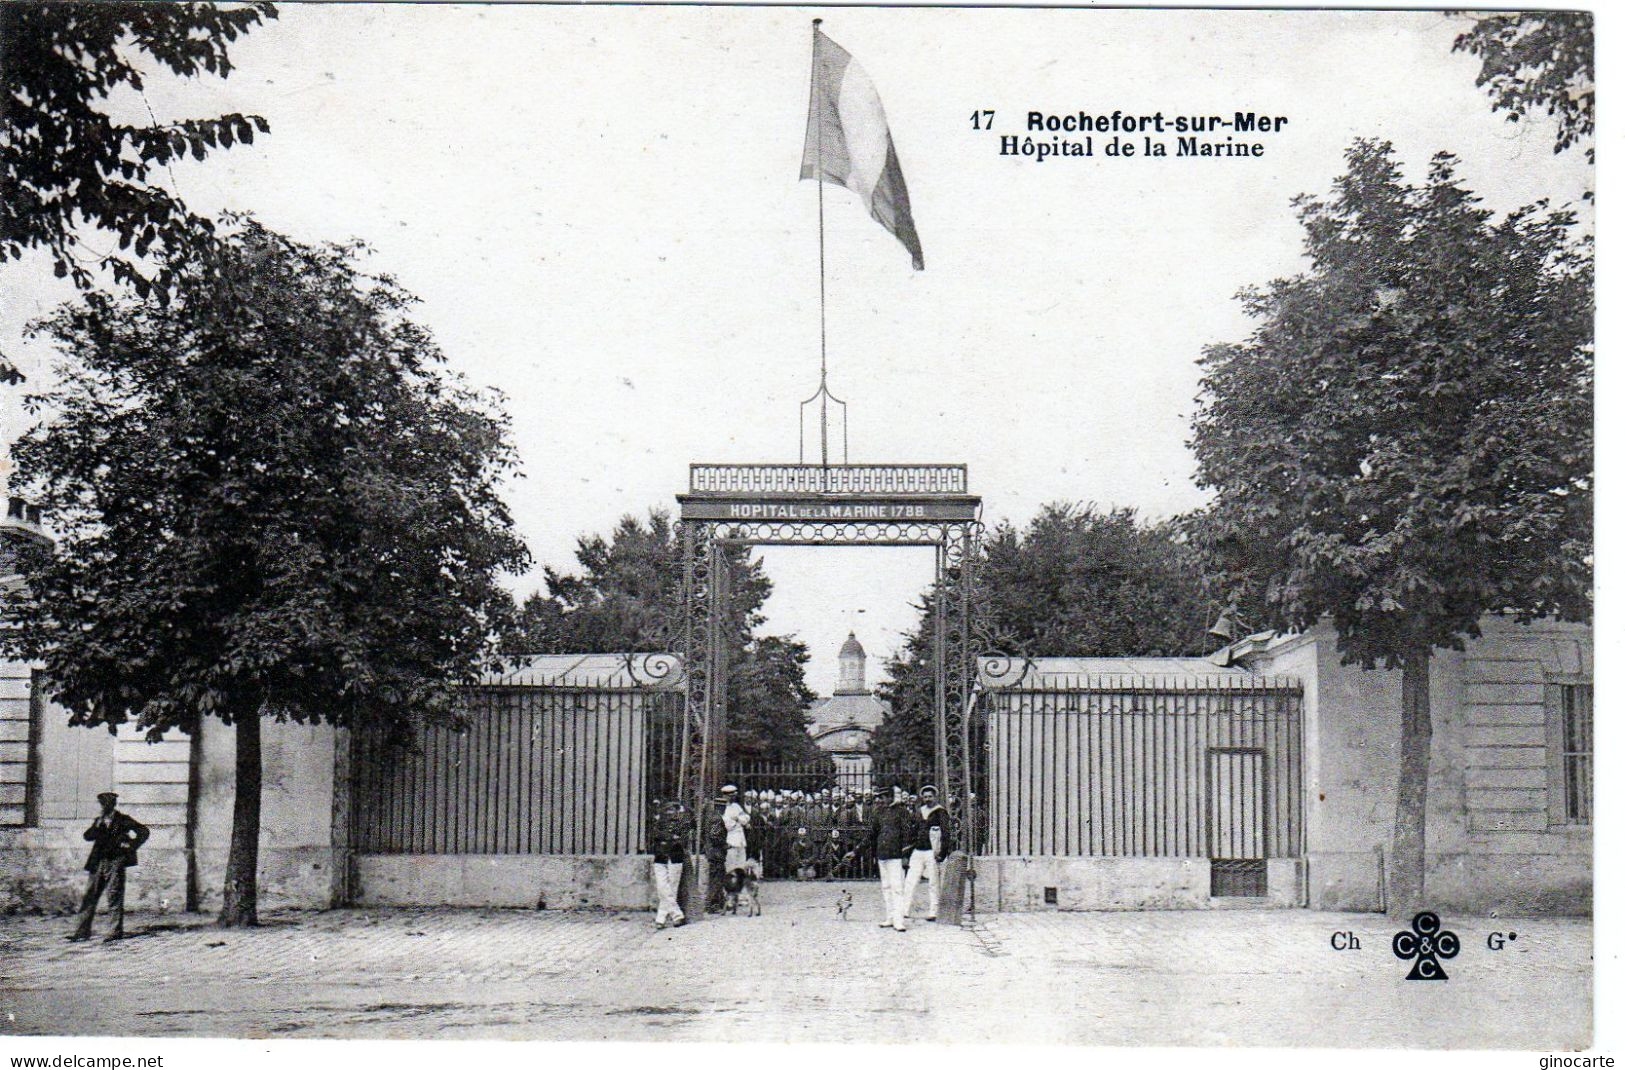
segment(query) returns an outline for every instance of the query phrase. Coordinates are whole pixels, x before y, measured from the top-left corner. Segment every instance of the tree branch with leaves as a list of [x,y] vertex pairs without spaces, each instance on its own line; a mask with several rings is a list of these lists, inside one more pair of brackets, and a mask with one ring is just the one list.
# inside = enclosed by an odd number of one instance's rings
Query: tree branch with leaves
[[[1558,124],[1553,151],[1559,153],[1594,136],[1595,73],[1593,15],[1582,11],[1535,11],[1504,14],[1471,14],[1472,27],[1457,36],[1451,50],[1477,56],[1482,63],[1475,83],[1490,95],[1493,111],[1506,111],[1508,121],[1517,122],[1536,112],[1549,116]],[[1587,160],[1594,160],[1595,146],[1586,145]]]
[[[214,223],[191,212],[163,179],[162,170],[183,157],[202,160],[212,151],[247,142],[270,128],[260,116],[236,114],[166,123],[135,124],[114,119],[106,104],[119,90],[143,91],[147,68],[155,66],[183,79],[206,73],[224,78],[233,70],[229,47],[240,37],[277,14],[272,4],[0,2],[0,263],[18,259],[28,248],[47,250],[56,274],[90,290],[98,269],[143,296],[166,297],[182,254],[212,242]],[[118,251],[93,252],[84,239],[86,230],[105,234]],[[20,377],[11,363],[0,359],[0,377],[16,382]]]

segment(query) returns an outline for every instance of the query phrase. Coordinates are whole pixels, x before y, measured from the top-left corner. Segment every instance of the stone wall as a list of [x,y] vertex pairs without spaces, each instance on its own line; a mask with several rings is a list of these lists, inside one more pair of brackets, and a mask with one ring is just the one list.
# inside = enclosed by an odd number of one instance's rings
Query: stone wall
[[149,826],[152,836],[139,853],[139,864],[127,873],[126,902],[132,909],[181,910],[187,902],[186,795],[188,740],[181,733],[154,745],[135,732],[69,726],[67,711],[30,694],[32,671],[27,665],[0,662],[0,686],[14,701],[29,696],[34,741],[32,798],[26,808],[31,823],[9,821],[0,831],[0,911],[57,912],[75,909],[83,892],[88,845],[82,835],[100,811],[95,795],[108,789],[120,793],[119,807]]
[[32,674],[28,666],[10,662],[0,662],[0,827],[22,827],[30,823],[32,807],[27,788],[34,776],[33,764],[36,748],[34,733]]
[[[0,787],[0,910],[73,910],[84,888],[85,829],[97,813],[96,793],[110,789],[120,792],[120,807],[153,830],[128,881],[128,903],[134,909],[214,911],[221,904],[234,801],[235,729],[210,719],[192,739],[178,732],[151,744],[139,733],[68,727],[67,711],[38,702],[29,666],[0,663]],[[497,905],[647,909],[650,905],[649,859],[638,855],[373,855],[352,859],[349,737],[333,728],[267,721],[263,725],[259,900],[262,908],[325,908],[348,902],[412,905]],[[613,694],[631,693],[646,683],[618,656],[535,658],[496,683],[514,688],[604,689]],[[642,783],[633,776],[623,793],[635,808],[618,834],[634,846],[641,837]],[[642,750],[628,735],[619,749],[591,747],[590,762],[626,763]],[[680,687],[680,677],[663,680],[667,690]]]
[[[98,812],[97,792],[117,791],[120,809],[148,825],[152,836],[139,852],[139,864],[127,873],[126,901],[130,909],[161,911],[218,908],[223,881],[233,801],[234,730],[215,721],[205,723],[196,740],[176,731],[157,743],[126,727],[114,735],[103,728],[70,727],[66,710],[42,701],[35,712],[34,779],[29,824],[14,821],[0,828],[0,911],[59,912],[75,909],[85,885],[84,862],[89,848],[82,835]],[[340,902],[343,865],[333,841],[335,732],[331,729],[266,723],[263,733],[264,791],[262,802],[261,903],[266,906],[328,907]],[[26,666],[0,662],[0,694],[27,697],[31,673]],[[188,818],[195,810],[195,821],[188,835]]]
[[[1065,910],[1142,910],[1199,909],[1228,904],[1228,900],[1211,898],[1210,861],[1204,857],[1005,857],[976,858],[975,902],[978,910],[1021,912]],[[1237,900],[1250,908],[1300,906],[1302,890],[1299,862],[1292,859],[1268,860],[1268,897]]]
[[[343,902],[344,854],[333,842],[336,728],[266,721],[262,726],[262,780],[259,888],[261,908],[328,908]],[[220,906],[230,838],[234,790],[235,741],[233,728],[212,720],[203,726],[198,767],[198,797],[196,833],[198,903],[201,910],[217,910]]]
[[600,909],[638,911],[654,909],[650,856],[635,855],[570,856],[566,855],[357,855],[354,860],[354,903],[369,906],[429,906],[514,907],[544,909]]
[[[1490,618],[1464,651],[1435,651],[1430,680],[1433,732],[1426,833],[1428,902],[1436,909],[1471,914],[1590,914],[1591,905],[1591,825],[1568,824],[1555,809],[1548,686],[1554,682],[1592,680],[1591,629],[1547,621],[1526,625]],[[1380,910],[1385,903],[1380,878],[1391,853],[1398,766],[1400,673],[1342,664],[1331,628],[1277,641],[1249,662],[1256,670],[1296,675],[1305,682],[1307,877],[1310,907],[1327,910]]]

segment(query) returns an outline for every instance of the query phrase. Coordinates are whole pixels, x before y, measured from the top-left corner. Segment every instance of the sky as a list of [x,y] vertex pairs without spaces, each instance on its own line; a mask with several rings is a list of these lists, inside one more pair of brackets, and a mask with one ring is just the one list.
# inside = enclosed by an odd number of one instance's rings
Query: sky
[[[849,191],[830,186],[825,194],[830,388],[850,402],[850,461],[965,463],[989,523],[1027,521],[1044,502],[1090,501],[1164,518],[1202,503],[1186,444],[1203,346],[1246,336],[1236,291],[1301,269],[1301,237],[1290,199],[1328,189],[1354,137],[1390,139],[1414,180],[1436,150],[1456,152],[1463,181],[1499,211],[1540,198],[1577,203],[1592,179],[1582,151],[1554,156],[1547,122],[1506,123],[1473,83],[1478,61],[1449,50],[1463,18],[1416,12],[632,8],[290,4],[235,46],[228,80],[151,78],[144,99],[113,102],[164,119],[239,111],[265,116],[272,133],[173,170],[168,181],[196,210],[243,210],[303,241],[365,239],[372,260],[422,299],[416,313],[469,382],[502,390],[523,470],[509,497],[537,569],[512,581],[521,596],[539,585],[541,565],[569,568],[577,535],[608,530],[621,515],[674,506],[691,462],[796,461],[799,402],[818,385],[817,187],[797,180],[806,120],[811,17],[868,71],[884,102],[926,257],[922,273]],[[814,651],[809,683],[827,693],[841,640],[856,630],[877,666],[910,628],[933,562],[928,550],[766,549],[769,631],[797,634]],[[1111,114],[1280,114],[1290,121],[1254,159],[1108,158],[1061,160],[999,156],[999,136],[1024,133],[1026,112]],[[50,348],[21,339],[24,324],[68,295],[36,258],[0,267],[0,343],[38,383],[49,382]],[[7,435],[21,426],[15,391],[7,392]],[[993,131],[973,129],[971,115],[993,109]]]

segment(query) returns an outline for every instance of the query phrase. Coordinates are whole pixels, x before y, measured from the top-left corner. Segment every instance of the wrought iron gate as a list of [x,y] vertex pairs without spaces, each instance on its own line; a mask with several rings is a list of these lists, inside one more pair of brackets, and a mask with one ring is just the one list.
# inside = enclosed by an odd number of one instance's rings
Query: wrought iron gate
[[981,538],[980,499],[968,493],[964,465],[747,465],[692,464],[689,493],[679,496],[683,579],[676,638],[686,666],[686,713],[678,769],[680,791],[699,812],[716,791],[727,762],[728,674],[724,611],[728,603],[728,555],[749,546],[932,546],[936,552],[936,582],[932,598],[935,678],[935,777],[946,798],[959,806],[958,821],[963,827],[978,827],[973,794],[975,742],[973,726],[978,655],[993,653],[979,622],[975,572]]
[[1304,839],[1302,690],[1297,679],[1238,673],[1178,676],[1046,674],[1041,663],[1025,683],[990,693],[987,723],[989,854],[1023,856],[1169,857],[1214,859],[1221,887],[1233,875],[1263,873],[1266,859],[1301,857]]
[[1213,747],[1206,752],[1206,789],[1209,837],[1208,854],[1211,861],[1211,895],[1216,896],[1258,896],[1266,893],[1267,849],[1265,841],[1266,777],[1266,751],[1261,748],[1235,747]]
[[[375,729],[361,727],[351,734],[350,844],[357,854],[455,855],[636,854],[646,850],[650,804],[673,795],[682,696],[665,678],[676,671],[668,659],[646,655],[626,658],[624,669],[606,680],[578,672],[567,680],[524,669],[463,691],[462,723],[425,725],[415,740],[402,743]],[[594,662],[616,667],[623,660],[612,655],[534,659],[554,663]]]

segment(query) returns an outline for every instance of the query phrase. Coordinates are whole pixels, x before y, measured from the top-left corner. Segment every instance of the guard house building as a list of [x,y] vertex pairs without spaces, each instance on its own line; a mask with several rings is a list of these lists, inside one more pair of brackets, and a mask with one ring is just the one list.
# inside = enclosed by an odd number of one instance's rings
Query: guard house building
[[809,732],[822,750],[830,755],[843,782],[866,780],[871,770],[870,744],[874,732],[890,711],[889,704],[876,696],[866,683],[866,652],[854,633],[850,633],[838,654],[839,669],[837,682],[833,695],[816,701],[809,709]]

